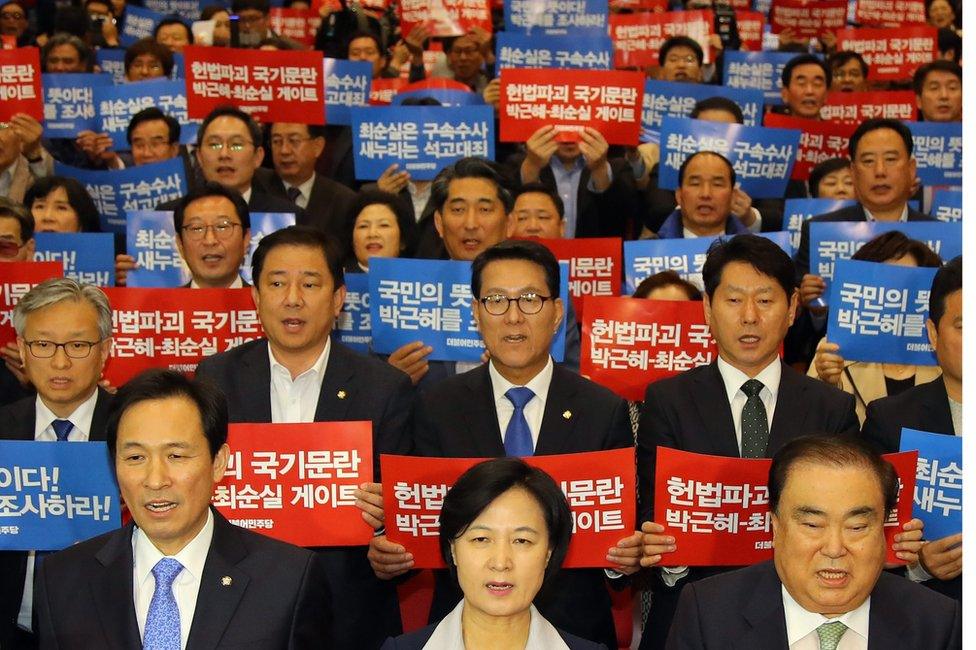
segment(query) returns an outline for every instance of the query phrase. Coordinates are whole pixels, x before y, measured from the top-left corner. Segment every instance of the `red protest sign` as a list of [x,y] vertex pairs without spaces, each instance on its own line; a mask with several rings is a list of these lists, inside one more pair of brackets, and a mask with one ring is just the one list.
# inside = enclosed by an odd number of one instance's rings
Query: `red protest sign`
[[393,96],[408,84],[407,78],[372,78],[369,96],[369,101],[370,105],[387,105],[391,103]]
[[786,29],[792,30],[795,36],[803,38],[817,37],[825,32],[830,32],[843,28],[846,24],[846,20],[848,4],[847,0],[774,0],[770,10],[769,17],[772,32],[778,34]]
[[708,327],[705,323],[702,304],[698,301],[664,301],[629,298],[586,297],[583,302],[582,317],[581,374],[630,400],[642,401],[647,384],[711,362],[718,353]]
[[917,67],[935,59],[937,55],[937,28],[929,26],[912,26],[897,29],[875,28],[851,29],[842,29],[837,31],[837,50],[850,50],[860,53],[869,65],[869,78],[873,80],[909,80]]
[[854,22],[866,26],[893,27],[901,27],[906,25],[923,24],[927,22],[926,17],[925,0],[857,0],[856,5]]
[[372,443],[372,427],[370,421],[350,421],[291,424],[230,424],[228,438],[231,454],[224,476],[214,490],[213,505],[232,523],[299,546],[343,546],[367,544],[373,533],[356,506],[354,492],[359,484],[373,480]]
[[821,119],[838,124],[857,125],[870,118],[881,117],[914,122],[917,118],[917,108],[915,94],[910,90],[900,91],[830,92],[820,112]]
[[312,46],[317,32],[322,21],[320,14],[314,9],[287,9],[279,7],[271,7],[269,14],[269,23],[272,30],[280,36],[288,38],[308,46]]
[[[635,529],[635,474],[633,449],[625,449],[573,454],[524,457],[524,461],[549,473],[566,494],[574,519],[573,534],[564,567],[610,567],[606,560],[607,550]],[[403,545],[413,555],[416,568],[444,568],[438,545],[439,513],[448,490],[465,470],[486,459],[474,458],[430,458],[384,455],[380,461],[384,485],[386,533],[390,540]]]
[[765,17],[763,13],[756,11],[735,11],[736,21],[738,27],[741,43],[740,49],[744,51],[761,51],[765,22]]
[[104,375],[112,385],[120,386],[144,369],[160,367],[191,373],[203,358],[229,349],[264,335],[249,289],[200,289],[108,288],[105,291],[113,308],[113,347]]
[[579,239],[540,239],[539,242],[547,247],[558,259],[569,263],[569,293],[573,300],[573,305],[578,317],[581,313],[583,296],[619,296],[622,261],[622,240],[618,238],[581,238]]
[[468,33],[473,27],[480,27],[490,33],[492,29],[491,8],[489,0],[399,0],[399,14],[402,33],[406,37],[417,24],[427,24],[433,36],[457,36]]
[[[634,11],[648,11],[660,13],[668,11],[668,0],[609,0],[609,8],[617,10],[626,9]],[[748,3],[749,0],[744,0]]]
[[[428,49],[423,50],[422,58],[426,79],[434,78],[433,73],[436,67],[445,61],[445,56],[443,52],[443,46],[440,41],[428,41]],[[399,76],[408,81],[412,63],[412,61],[408,59],[399,67]]]
[[341,0],[312,0],[310,8],[315,14],[321,16],[320,9],[324,6],[329,9],[330,13],[343,11]]
[[541,126],[554,125],[564,141],[575,141],[585,125],[597,129],[610,144],[637,145],[639,136],[641,108],[643,100],[644,76],[639,72],[569,69],[513,69],[502,70],[500,93],[500,140],[508,142],[525,142]]
[[849,139],[856,127],[854,124],[820,120],[814,120],[773,113],[767,113],[764,117],[764,125],[768,127],[794,129],[799,129],[801,133],[800,144],[792,174],[793,179],[806,181],[813,167],[827,159],[838,157],[848,157],[848,149]]
[[218,106],[231,103],[260,120],[312,124],[324,124],[325,116],[323,89],[323,54],[318,51],[275,51],[188,46],[184,52],[188,110],[190,118],[203,118]]
[[681,35],[689,36],[701,45],[705,53],[705,62],[709,63],[709,39],[713,32],[713,15],[711,11],[692,10],[675,12],[655,13],[644,12],[628,14],[612,14],[609,19],[610,33],[614,44],[615,56],[615,68],[658,66],[658,53],[661,46],[669,37]]
[[901,531],[904,524],[908,523],[912,518],[918,451],[914,450],[895,453],[886,454],[882,456],[892,464],[896,471],[899,481],[899,492],[897,506],[889,515],[885,522],[885,531],[887,547],[886,562],[898,564],[906,564],[906,562],[898,558],[892,549],[895,535]]
[[0,264],[0,347],[16,340],[16,336],[12,319],[14,308],[21,298],[32,288],[47,279],[58,277],[63,277],[64,268],[62,262],[8,262]]
[[8,122],[14,114],[23,113],[43,122],[44,118],[44,106],[41,85],[41,69],[39,51],[37,47],[25,47],[11,50],[0,50],[0,122]]

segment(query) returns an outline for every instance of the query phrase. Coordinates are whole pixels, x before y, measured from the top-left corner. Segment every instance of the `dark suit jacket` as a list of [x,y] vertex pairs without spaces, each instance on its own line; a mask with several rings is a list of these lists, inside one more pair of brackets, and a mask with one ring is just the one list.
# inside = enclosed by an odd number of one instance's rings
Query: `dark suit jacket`
[[[505,457],[502,434],[499,428],[488,368],[486,364],[473,370],[444,380],[419,397],[414,420],[414,442],[416,455],[434,457]],[[596,451],[633,446],[626,401],[605,389],[556,364],[554,368],[535,455],[546,455]],[[575,569],[560,571],[546,595],[536,598],[536,604],[542,614],[557,627],[584,638],[601,642],[614,649],[616,645],[609,595],[606,590],[604,572],[596,569]],[[438,573],[430,620],[437,621],[451,611],[462,595],[456,581],[442,570]],[[572,415],[564,418],[566,410]]]
[[[772,560],[691,584],[682,592],[672,632],[667,641],[668,650],[711,650],[716,649],[781,650],[787,648],[787,632],[780,580]],[[901,577],[883,571],[871,594],[868,639],[869,648],[897,648],[901,650],[952,650],[961,648],[961,609],[958,603],[920,587]]]
[[[207,650],[218,648],[288,649],[321,647],[331,625],[328,590],[324,586],[323,568],[317,554],[235,526],[214,510],[214,533],[201,581],[186,649]],[[35,597],[42,648],[89,650],[93,648],[140,648],[141,641],[133,603],[133,559],[131,539],[134,524],[81,543],[46,558],[40,569]],[[232,579],[231,585],[223,585],[225,575]]]
[[[316,173],[307,205],[296,224],[310,226],[329,234],[344,244],[344,230],[345,222],[356,198],[357,194],[347,187],[318,173]],[[270,194],[288,201],[285,188],[281,179],[276,174],[270,181]]]
[[[373,434],[374,476],[379,481],[379,458],[381,453],[404,454],[411,450],[408,426],[412,410],[413,389],[407,375],[378,360],[359,355],[333,340],[314,419],[319,422],[368,420],[372,422]],[[331,648],[355,650],[378,647],[386,637],[398,635],[402,629],[395,586],[376,577],[366,558],[366,546],[317,549],[325,563],[335,622],[332,629]],[[270,369],[266,339],[260,339],[205,359],[198,365],[197,376],[212,379],[227,394],[231,422],[271,422]]]
[[[416,631],[393,638],[388,638],[380,650],[422,650],[432,635],[437,625],[436,623]],[[605,645],[586,640],[563,631],[557,627],[557,631],[570,650],[607,650]]]
[[[28,556],[27,551],[0,551],[0,648],[14,647],[13,637],[17,634],[17,621],[23,596]],[[34,440],[36,395],[31,395],[0,408],[0,421],[3,425],[0,429],[0,440]],[[112,395],[98,387],[98,395],[93,414],[89,439],[93,441],[105,441],[105,431]]]

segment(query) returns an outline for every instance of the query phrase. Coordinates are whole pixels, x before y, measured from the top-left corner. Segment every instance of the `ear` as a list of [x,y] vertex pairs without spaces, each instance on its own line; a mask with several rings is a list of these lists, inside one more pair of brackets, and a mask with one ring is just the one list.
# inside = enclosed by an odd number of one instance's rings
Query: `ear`
[[439,236],[443,239],[443,231],[444,233],[442,215],[440,210],[435,210],[434,215],[434,222],[435,228]]
[[770,516],[772,527],[773,539],[772,541],[774,548],[776,544],[776,540],[779,528],[779,523],[777,515],[773,512]]
[[787,99],[788,94],[788,90],[786,87],[782,87],[780,92],[781,96],[781,98],[784,104],[788,104]]
[[345,284],[334,291],[333,296],[333,316],[337,319],[343,308],[347,290]]
[[225,442],[217,452],[213,459],[212,474],[213,482],[217,483],[222,480],[228,463],[229,453],[229,447]]
[[251,233],[249,228],[245,228],[243,232],[243,248],[245,252],[245,255],[249,248],[251,237]]
[[929,341],[933,349],[937,348],[938,340],[938,329],[935,323],[931,318],[926,318],[926,327]]
[[256,309],[260,310],[260,294],[258,288],[258,278],[252,278],[252,282],[251,291],[252,299]]
[[515,234],[517,226],[517,219],[513,211],[508,214],[507,221],[506,234],[506,238],[512,238]]
[[679,187],[674,190],[675,203],[679,209],[683,204],[683,196],[682,189]]
[[264,148],[261,146],[256,146],[254,156],[255,162],[254,164],[255,168],[260,167],[263,161],[265,154]]
[[[703,291],[702,294],[702,301],[703,305],[704,319],[707,325],[711,326],[711,302],[709,297],[707,293]],[[791,321],[792,324],[792,318]]]
[[320,157],[323,152],[326,145],[326,141],[324,137],[317,137],[312,139],[316,160]]
[[25,247],[27,252],[27,261],[33,261],[36,245],[34,238],[33,237],[25,243]]
[[788,313],[787,317],[789,326],[792,326],[794,322],[798,308],[798,295],[799,297],[798,289],[794,289],[789,299]]
[[553,301],[555,309],[554,310],[554,316],[553,333],[555,334],[558,330],[562,322],[565,309],[562,299],[560,297],[556,297]]

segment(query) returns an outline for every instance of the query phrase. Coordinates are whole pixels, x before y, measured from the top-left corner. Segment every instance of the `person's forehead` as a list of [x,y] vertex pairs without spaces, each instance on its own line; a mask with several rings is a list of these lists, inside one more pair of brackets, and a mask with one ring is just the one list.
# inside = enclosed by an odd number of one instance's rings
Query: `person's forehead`
[[528,260],[516,259],[503,259],[490,262],[482,270],[481,278],[483,289],[496,288],[512,288],[504,285],[512,285],[518,287],[532,287],[543,288],[547,285],[545,270],[540,264]]
[[160,27],[160,33],[165,31],[170,32],[178,32],[183,33],[189,35],[189,28],[185,25],[181,23],[170,23]]
[[[181,395],[139,401],[127,407],[120,417],[117,433],[117,445],[121,446],[125,442],[130,442],[150,444],[171,444],[175,443],[206,444],[206,437],[199,408],[194,400]],[[158,413],[164,408],[169,418],[159,418]],[[174,420],[172,416],[176,416],[180,421]]]
[[303,273],[311,272],[323,274],[331,279],[325,254],[318,246],[304,245],[283,244],[274,247],[267,252],[264,262],[262,273],[265,274],[274,272]]
[[527,192],[520,195],[516,200],[515,209],[522,209],[535,208],[533,209],[545,208],[555,212],[556,208],[555,203],[548,194],[541,192]]
[[161,119],[150,119],[138,123],[133,129],[133,137],[140,135],[145,135],[156,134],[162,132],[168,134],[169,128],[165,121]]
[[208,126],[204,134],[205,137],[215,135],[249,135],[249,130],[247,124],[237,116],[223,115],[213,120]]
[[221,217],[236,216],[236,209],[232,201],[226,197],[217,195],[202,197],[191,202],[187,205],[184,211],[184,220],[188,220],[192,218]]
[[494,201],[498,199],[498,187],[494,182],[486,178],[474,177],[452,179],[448,186],[448,201],[453,200],[462,199],[472,201],[479,201],[483,200]]
[[868,132],[863,135],[857,145],[857,155],[862,155],[866,153],[876,153],[880,151],[897,150],[901,153],[908,153],[904,142],[898,133],[892,129],[888,128],[879,128]]
[[0,234],[9,235],[14,235],[19,239],[21,238],[22,234],[19,221],[15,218],[8,216],[0,215]]
[[[871,467],[860,463],[842,464],[803,458],[790,465],[786,473],[782,488],[782,495],[787,498],[800,498],[804,502],[791,504],[795,506],[812,506],[811,500],[821,496],[821,486],[833,482],[839,482],[851,488],[845,496],[855,508],[868,506],[882,512],[884,504],[884,494],[880,478]],[[825,506],[833,506],[832,499],[826,499]],[[846,480],[837,478],[842,476],[848,476]]]
[[271,133],[283,135],[291,134],[310,135],[308,125],[297,123],[274,123],[271,127]]
[[52,47],[48,55],[49,57],[56,54],[59,58],[64,58],[68,56],[72,56],[76,58],[80,58],[80,53],[76,47],[69,43],[63,43]]
[[708,175],[706,176],[720,175],[729,181],[731,176],[729,165],[716,155],[706,152],[693,157],[689,163],[685,171],[685,177],[693,175]]
[[818,78],[825,79],[826,77],[823,69],[820,65],[813,63],[805,63],[797,66],[792,70],[791,81],[795,81],[799,78]]
[[961,84],[961,79],[953,73],[943,70],[930,70],[925,76],[923,80],[923,84],[936,83],[942,84],[954,81]]
[[149,53],[145,53],[137,56],[133,59],[133,63],[142,63],[157,64],[161,64],[160,59],[154,54]]
[[697,60],[696,53],[693,49],[686,45],[675,45],[669,49],[666,55],[666,60],[674,56],[684,58],[690,56]]
[[66,327],[72,329],[98,330],[98,313],[94,305],[86,299],[65,298],[30,312],[26,314],[25,321],[26,328],[44,327],[45,329]]
[[464,35],[466,36],[460,36],[456,38],[452,45],[452,52],[454,48],[476,48],[477,44],[470,36]]
[[719,287],[729,288],[733,286],[737,288],[752,290],[763,290],[769,288],[782,292],[783,290],[777,279],[762,272],[751,264],[740,260],[734,260],[723,266],[720,277]]
[[855,58],[851,58],[846,61],[842,63],[838,64],[833,67],[835,70],[856,71],[860,71],[861,67],[860,62]]
[[349,49],[360,49],[371,48],[378,51],[378,46],[376,42],[373,38],[366,36],[361,36],[351,40],[349,44]]
[[25,14],[26,18],[26,11],[25,6],[17,2],[8,2],[0,5],[0,11],[7,13],[11,13],[6,10],[20,10],[20,12]]

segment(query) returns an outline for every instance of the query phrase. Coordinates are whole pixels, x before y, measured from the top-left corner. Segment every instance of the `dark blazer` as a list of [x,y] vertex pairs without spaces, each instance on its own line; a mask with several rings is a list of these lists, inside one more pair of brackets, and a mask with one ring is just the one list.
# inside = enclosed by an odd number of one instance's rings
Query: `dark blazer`
[[[388,638],[380,650],[422,650],[432,635],[437,625],[436,623],[416,631],[393,638]],[[557,631],[570,650],[607,650],[605,645],[586,640],[563,631],[557,627]]]
[[[16,648],[15,639],[21,635],[18,631],[17,621],[22,599],[27,566],[28,555],[27,551],[2,551],[0,555],[0,648]],[[0,408],[0,422],[5,423],[0,429],[0,440],[34,440],[36,406],[36,395],[31,395]],[[105,431],[112,395],[103,389],[97,388],[98,394],[93,414],[89,439],[93,441],[104,441],[106,436]]]
[[[684,239],[684,227],[680,209],[677,209],[668,216],[657,232],[657,238],[662,239]],[[726,217],[725,226],[725,235],[731,235],[749,233],[749,230],[736,216],[730,215]]]
[[[419,397],[414,419],[415,455],[433,457],[505,457],[502,434],[499,428],[488,368],[486,364],[473,370],[444,380]],[[554,368],[535,454],[544,455],[586,452],[631,447],[632,441],[627,404],[622,398],[557,364]],[[598,641],[613,649],[617,646],[604,572],[598,569],[571,569],[560,571],[546,595],[536,598],[536,605],[542,614],[557,627],[584,638]],[[438,621],[452,610],[462,596],[456,582],[444,571],[438,571],[430,621]]]
[[[298,225],[310,226],[329,234],[345,245],[343,234],[345,221],[356,199],[356,193],[347,187],[319,173],[316,173],[306,208],[296,221]],[[272,195],[288,201],[284,184],[279,176],[275,175],[270,179],[269,188]]]
[[[379,458],[381,453],[406,454],[411,448],[408,426],[412,412],[413,388],[407,375],[378,360],[360,355],[333,340],[314,418],[316,422],[369,420],[373,423],[374,477],[379,482]],[[378,647],[386,637],[399,635],[402,629],[395,586],[376,577],[366,558],[366,546],[316,548],[324,562],[332,602],[334,623],[330,648],[355,650]],[[207,358],[198,365],[197,376],[213,380],[227,394],[231,422],[271,423],[270,370],[266,339],[259,339]]]
[[[205,650],[216,648],[319,648],[331,627],[329,597],[318,556],[311,552],[232,525],[214,510],[214,533],[202,577],[186,649]],[[133,557],[131,539],[134,526],[130,525],[81,543],[46,558],[39,572],[35,600],[42,648],[89,650],[93,648],[137,648],[142,645],[133,603]],[[224,585],[226,575],[232,580],[230,585]]]
[[[672,632],[667,641],[667,650],[710,650],[714,649],[783,650],[788,644],[781,583],[772,560],[691,584],[682,592]],[[901,650],[952,650],[962,648],[961,627],[961,607],[958,603],[920,587],[901,577],[883,571],[871,594],[868,636],[869,648],[897,648]]]

